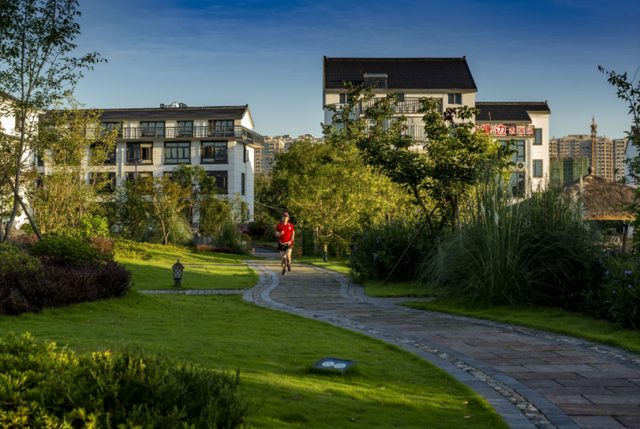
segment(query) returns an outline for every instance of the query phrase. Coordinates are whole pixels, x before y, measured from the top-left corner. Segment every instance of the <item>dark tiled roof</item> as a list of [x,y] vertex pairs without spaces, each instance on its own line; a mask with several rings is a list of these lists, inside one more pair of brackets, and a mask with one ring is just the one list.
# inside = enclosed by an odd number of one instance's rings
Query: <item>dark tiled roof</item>
[[101,118],[102,121],[119,120],[141,120],[192,119],[212,119],[216,118],[225,119],[241,119],[249,105],[243,106],[200,107],[168,108],[158,108],[104,109]]
[[324,89],[344,89],[343,81],[349,81],[355,84],[363,84],[365,73],[388,74],[387,84],[389,89],[445,89],[478,90],[470,71],[465,57],[459,58],[330,58],[324,57]]
[[527,111],[533,111],[547,113],[551,113],[546,101],[544,102],[476,102],[476,108],[482,112],[476,117],[476,121],[482,122],[486,122],[490,121],[495,122],[520,121],[532,121]]

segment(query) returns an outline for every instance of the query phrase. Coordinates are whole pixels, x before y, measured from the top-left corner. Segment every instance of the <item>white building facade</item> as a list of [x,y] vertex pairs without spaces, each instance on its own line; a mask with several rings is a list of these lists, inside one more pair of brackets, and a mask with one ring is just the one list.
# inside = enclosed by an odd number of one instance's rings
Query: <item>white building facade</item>
[[153,108],[104,109],[100,118],[104,127],[119,129],[116,149],[101,171],[107,172],[116,186],[124,180],[134,180],[136,176],[159,177],[170,172],[179,165],[197,165],[203,167],[209,176],[215,177],[217,187],[230,197],[237,196],[248,205],[251,219],[254,213],[254,193],[255,149],[262,146],[264,137],[253,131],[254,125],[248,106],[188,107],[180,102]]
[[[323,103],[325,124],[332,124],[332,113],[326,105],[342,105],[346,103],[345,81],[372,88],[376,97],[384,97],[391,92],[397,94],[398,104],[395,108],[396,116],[406,116],[406,133],[412,136],[417,143],[424,141],[425,137],[419,99],[425,97],[432,97],[440,100],[441,112],[449,107],[471,106],[482,110],[476,119],[476,125],[493,134],[498,141],[515,141],[517,152],[514,156],[510,188],[515,197],[524,197],[529,191],[545,184],[549,176],[549,123],[550,111],[547,102],[509,102],[487,103],[476,102],[477,88],[465,57],[457,58],[323,58]],[[362,115],[368,106],[361,102],[356,113]]]

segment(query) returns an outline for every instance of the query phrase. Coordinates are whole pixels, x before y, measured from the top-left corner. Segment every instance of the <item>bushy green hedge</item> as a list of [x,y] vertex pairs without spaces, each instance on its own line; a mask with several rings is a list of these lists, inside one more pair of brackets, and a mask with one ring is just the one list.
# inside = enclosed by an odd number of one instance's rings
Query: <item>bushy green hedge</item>
[[32,245],[29,251],[32,255],[42,257],[48,261],[56,265],[73,266],[80,266],[93,261],[103,261],[109,258],[111,255],[101,254],[87,239],[65,235],[49,235],[44,237],[39,241]]
[[97,428],[212,429],[227,429],[243,427],[249,410],[248,401],[238,393],[239,373],[235,375],[211,371],[191,366],[183,366],[162,357],[148,357],[135,352],[127,352],[120,354],[94,353],[90,356],[77,356],[73,352],[56,350],[55,344],[37,344],[29,333],[19,339],[10,334],[0,342],[0,428],[65,428],[82,429]]
[[[384,224],[367,226],[361,233],[354,235],[353,239],[356,244],[352,246],[349,264],[353,278],[358,279],[386,279],[396,263],[418,231],[420,226],[414,222],[392,221]],[[416,276],[416,270],[420,263],[428,253],[433,251],[434,247],[433,239],[428,232],[428,228],[424,228],[420,235],[411,248],[405,255],[400,264],[393,273],[392,280],[397,281],[413,280]]]

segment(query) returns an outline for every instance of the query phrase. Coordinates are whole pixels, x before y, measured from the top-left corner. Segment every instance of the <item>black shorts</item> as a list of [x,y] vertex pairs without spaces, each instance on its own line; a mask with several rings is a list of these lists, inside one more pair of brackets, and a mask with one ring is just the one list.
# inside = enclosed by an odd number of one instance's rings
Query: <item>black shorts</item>
[[292,248],[292,244],[290,245],[286,245],[279,242],[278,243],[278,251],[281,252],[285,252],[288,250]]

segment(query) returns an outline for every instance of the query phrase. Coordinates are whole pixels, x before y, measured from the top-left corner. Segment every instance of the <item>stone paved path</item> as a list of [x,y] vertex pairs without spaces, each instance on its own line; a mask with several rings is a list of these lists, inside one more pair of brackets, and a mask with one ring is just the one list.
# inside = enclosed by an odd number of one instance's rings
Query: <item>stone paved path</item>
[[291,275],[280,276],[279,261],[265,260],[249,262],[260,274],[259,285],[244,293],[244,298],[257,304],[319,320],[369,335],[400,346],[439,366],[483,396],[503,417],[512,428],[554,428],[567,429],[590,428],[640,428],[640,356],[585,341],[507,325],[450,315],[415,310],[397,306],[388,300],[367,298],[360,287],[352,285],[344,276],[315,267],[295,263]]

